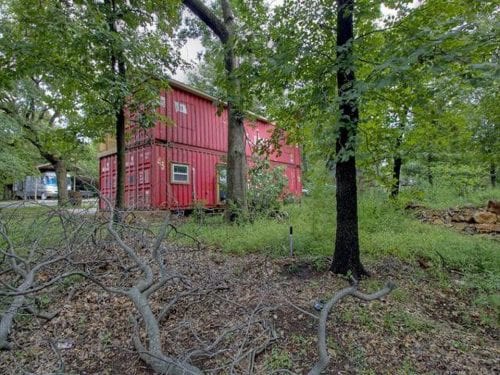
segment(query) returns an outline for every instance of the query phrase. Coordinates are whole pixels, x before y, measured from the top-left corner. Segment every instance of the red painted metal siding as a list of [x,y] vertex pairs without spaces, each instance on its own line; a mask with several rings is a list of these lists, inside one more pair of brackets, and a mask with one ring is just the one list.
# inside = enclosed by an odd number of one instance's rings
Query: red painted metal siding
[[[107,156],[100,159],[99,167],[100,173],[100,182],[99,180],[101,194],[108,199],[112,201],[114,198],[114,193],[116,186],[116,158],[113,154],[112,156]],[[103,209],[107,208],[106,202],[101,199],[100,202],[100,208]]]
[[[164,128],[166,132],[158,132],[159,139],[183,145],[188,145],[210,150],[226,152],[227,148],[227,111],[224,109],[220,115],[217,114],[217,108],[212,101],[197,96],[191,93],[185,92],[174,88],[166,94],[166,114],[168,118],[172,119],[174,125]],[[185,106],[186,114],[176,109],[176,102],[178,106]]]
[[[216,151],[225,151],[227,147],[227,112],[225,108],[219,115],[215,104],[210,100],[176,88],[161,92],[159,113],[167,118],[167,122],[157,121],[154,127],[147,129],[140,129],[133,126],[133,121],[129,121],[128,128],[127,144],[131,147],[138,145],[155,141],[166,141],[184,145],[193,146]],[[132,114],[126,114],[129,119]]]
[[[168,158],[169,164],[168,183],[168,204],[170,208],[181,208],[192,207],[195,202],[203,203],[204,206],[215,206],[218,204],[217,195],[217,166],[221,164],[225,154],[212,151],[188,147],[174,146],[176,147],[168,147]],[[172,163],[185,164],[189,166],[189,184],[184,184],[172,183],[171,178],[171,167]]]
[[[218,205],[217,188],[217,166],[223,163],[227,149],[227,112],[225,108],[219,116],[215,105],[209,97],[175,85],[170,90],[161,93],[161,105],[158,111],[169,119],[168,125],[159,121],[152,129],[136,129],[133,124],[133,114],[127,113],[128,121],[125,198],[128,208],[143,209],[166,208],[173,209],[191,208],[196,201],[203,202],[205,206],[214,206]],[[297,146],[285,144],[283,139],[279,152],[271,153],[270,158],[273,165],[282,165],[289,182],[287,192],[300,196],[302,191],[300,150]],[[100,158],[100,179],[101,193],[112,202],[114,201],[116,178],[116,156],[112,154]],[[257,139],[270,139],[274,126],[260,118],[245,121],[247,143],[246,152],[248,160]],[[171,183],[171,166],[172,162],[189,165],[189,183],[183,184]],[[106,208],[105,201],[100,201],[101,208]]]
[[[169,146],[165,144],[150,144],[127,150],[126,161],[126,173],[125,200],[128,208],[141,209],[166,208],[174,209],[189,208],[197,201],[201,202],[206,206],[212,207],[218,205],[217,194],[217,166],[221,164],[225,154],[191,147]],[[101,194],[113,203],[116,189],[116,154],[100,158],[100,172]],[[189,182],[185,184],[173,183],[171,179],[171,173],[172,163],[185,164],[189,166]],[[101,200],[100,209],[107,209],[105,201]]]
[[[262,141],[266,141],[271,139],[275,127],[271,124],[258,119],[254,121],[246,121],[245,124],[247,143],[246,150],[246,155],[251,155],[253,147],[257,144],[258,140]],[[277,162],[295,165],[301,165],[300,149],[296,146],[286,144],[286,139],[283,139],[280,144],[279,150],[271,149],[270,160]]]
[[296,196],[302,196],[302,188],[301,171],[300,166],[287,165],[286,168],[285,173],[288,180],[288,185],[287,192]]
[[[134,127],[130,120],[128,125],[127,146],[132,147],[157,141],[169,142],[184,145],[192,146],[214,151],[227,152],[228,125],[226,108],[217,115],[218,108],[212,101],[189,92],[174,87],[161,93],[161,106],[157,111],[170,120],[166,123],[158,121],[152,129],[141,129]],[[260,119],[245,120],[246,138],[247,145],[246,150],[247,155],[251,155],[252,149],[258,139],[269,140],[274,129],[273,125]],[[270,155],[270,160],[297,165],[300,165],[300,153],[297,147],[293,145],[287,145],[283,139],[281,143],[280,152],[275,152]],[[179,106],[184,106],[185,113],[179,110]],[[126,117],[130,118],[134,116],[128,112]]]
[[[152,144],[154,145],[146,145],[127,150],[126,159],[125,200],[127,208],[141,209],[162,208],[167,208],[167,176],[167,163],[166,158],[167,154],[166,147],[162,145]],[[101,194],[114,203],[116,188],[116,155],[114,154],[101,158],[100,163],[100,183],[103,184],[101,190]],[[107,208],[105,202],[101,199],[100,208]]]
[[[133,209],[179,209],[192,208],[195,202],[201,202],[204,206],[211,207],[217,206],[218,202],[217,191],[217,166],[223,164],[225,153],[200,149],[188,146],[169,146],[165,144],[156,143],[137,147],[127,151],[126,162],[126,175],[125,198],[127,207]],[[100,159],[100,174],[101,194],[113,203],[116,189],[116,156],[113,154]],[[302,188],[300,166],[273,162],[273,166],[283,166],[288,180],[287,192],[300,196]],[[189,182],[184,184],[175,183],[171,182],[171,173],[172,163],[184,164],[189,166]],[[107,209],[106,203],[101,199],[100,209]]]

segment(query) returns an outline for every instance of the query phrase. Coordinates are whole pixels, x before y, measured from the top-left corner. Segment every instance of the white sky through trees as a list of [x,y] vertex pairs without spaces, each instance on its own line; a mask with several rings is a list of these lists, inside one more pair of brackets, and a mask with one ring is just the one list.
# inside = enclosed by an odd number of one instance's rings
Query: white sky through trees
[[[181,55],[182,59],[193,65],[193,70],[200,62],[198,58],[199,53],[204,50],[200,39],[189,39],[186,44],[182,47],[181,51]],[[397,14],[397,10],[389,8],[383,4],[381,4],[381,9],[383,16],[380,22],[381,27],[382,27],[384,19],[389,16],[394,16]],[[179,69],[173,76],[173,78],[182,82],[187,83],[187,76],[186,71]],[[268,0],[267,2],[273,7],[281,5],[283,2],[283,0]],[[425,0],[413,0],[413,3],[408,6],[411,8],[415,8],[422,4]]]

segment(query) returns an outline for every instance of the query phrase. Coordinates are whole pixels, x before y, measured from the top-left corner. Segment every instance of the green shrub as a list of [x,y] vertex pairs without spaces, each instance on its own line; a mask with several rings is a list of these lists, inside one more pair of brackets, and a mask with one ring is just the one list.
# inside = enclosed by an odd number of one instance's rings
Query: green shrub
[[253,164],[248,173],[249,179],[248,197],[248,202],[250,218],[253,219],[260,215],[267,215],[280,209],[280,197],[283,195],[284,189],[287,184],[287,179],[284,175],[283,167],[272,167],[269,160],[266,158],[255,156],[252,159]]

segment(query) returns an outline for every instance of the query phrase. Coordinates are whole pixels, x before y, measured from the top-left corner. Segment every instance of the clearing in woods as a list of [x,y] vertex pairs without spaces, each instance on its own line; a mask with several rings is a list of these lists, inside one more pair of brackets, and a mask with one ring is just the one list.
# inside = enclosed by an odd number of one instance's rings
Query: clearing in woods
[[[181,297],[163,322],[162,331],[164,346],[170,355],[185,355],[196,344],[212,343],[223,330],[240,323],[249,328],[224,337],[224,349],[214,356],[201,356],[192,362],[209,373],[226,373],[220,369],[239,357],[234,373],[244,373],[250,368],[256,374],[266,374],[283,369],[299,374],[307,373],[317,359],[317,312],[313,307],[318,301],[330,299],[333,293],[349,285],[346,279],[327,273],[329,259],[325,257],[279,257],[262,254],[231,255],[212,246],[199,250],[183,244],[170,245],[166,263],[188,277],[197,292]],[[500,371],[498,360],[500,352],[496,297],[477,298],[481,295],[472,285],[474,279],[461,270],[440,261],[440,257],[427,257],[422,253],[411,260],[392,255],[371,257],[365,262],[372,274],[371,278],[361,281],[360,290],[370,292],[380,289],[387,279],[397,283],[397,289],[381,300],[367,303],[348,297],[331,311],[328,327],[328,350],[331,360],[327,373],[400,373],[467,373],[488,374]],[[130,337],[131,327],[129,319],[132,304],[125,298],[107,293],[91,282],[78,279],[64,281],[52,292],[39,296],[37,303],[42,309],[59,312],[57,316],[49,322],[22,313],[18,315],[12,335],[14,350],[1,353],[0,372],[8,374],[21,373],[50,373],[60,367],[67,373],[152,374],[134,350]],[[105,276],[108,283],[120,282],[116,273],[109,272],[117,265],[104,262],[94,273],[98,276]],[[154,307],[159,309],[171,290],[169,286],[160,296]],[[266,323],[258,327],[248,324],[248,317],[257,317]],[[105,260],[105,251],[95,256]],[[250,348],[251,356],[244,352],[243,348]]]

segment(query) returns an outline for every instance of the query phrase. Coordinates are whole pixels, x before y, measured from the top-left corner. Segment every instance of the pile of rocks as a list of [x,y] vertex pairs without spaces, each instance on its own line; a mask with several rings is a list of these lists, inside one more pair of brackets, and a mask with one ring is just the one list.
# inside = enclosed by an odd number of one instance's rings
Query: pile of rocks
[[445,225],[472,234],[477,233],[500,234],[500,202],[493,201],[489,201],[486,208],[476,208],[472,207],[454,208],[442,211],[430,210],[420,207],[413,207],[417,210],[417,215],[423,222],[427,222],[438,225]]

